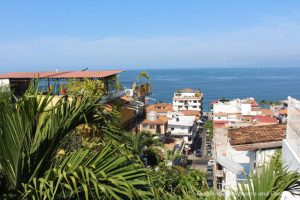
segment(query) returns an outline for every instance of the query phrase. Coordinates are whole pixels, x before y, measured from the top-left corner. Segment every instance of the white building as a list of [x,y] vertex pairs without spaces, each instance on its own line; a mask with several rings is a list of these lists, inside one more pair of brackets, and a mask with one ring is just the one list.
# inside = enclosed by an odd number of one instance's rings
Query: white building
[[173,110],[175,111],[190,110],[202,112],[202,101],[203,95],[200,90],[195,90],[187,88],[185,89],[179,90],[174,93],[173,100]]
[[215,113],[213,116],[213,121],[217,122],[220,121],[233,122],[237,122],[241,121],[241,115],[236,113]]
[[230,101],[226,100],[218,100],[218,101],[213,103],[213,107],[212,111],[214,114],[219,113],[235,114],[250,115],[255,115],[258,113],[254,111],[252,111],[253,103],[254,101],[255,103],[255,99],[250,97],[251,98],[241,99],[235,99]]
[[300,101],[290,97],[288,97],[288,115],[287,124],[286,137],[283,141],[282,151],[282,155],[283,163],[289,166],[288,170],[292,171],[296,171],[297,169],[300,173]]
[[258,126],[253,126],[234,129],[218,128],[214,129],[214,143],[216,163],[214,170],[216,188],[225,194],[225,199],[229,199],[231,192],[236,190],[240,182],[244,182],[246,178],[242,172],[248,174],[259,166],[270,161],[272,157],[282,145],[282,138],[284,137],[285,125],[277,124],[272,125]]
[[196,117],[194,116],[186,116],[181,113],[177,112],[169,112],[167,116],[168,118],[168,131],[172,136],[177,137],[191,136],[195,133],[196,129]]

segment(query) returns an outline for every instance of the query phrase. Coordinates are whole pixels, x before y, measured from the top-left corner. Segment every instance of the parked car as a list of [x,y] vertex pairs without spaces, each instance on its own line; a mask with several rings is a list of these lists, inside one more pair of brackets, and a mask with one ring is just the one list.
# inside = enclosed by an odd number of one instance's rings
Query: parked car
[[213,166],[214,164],[214,160],[209,160],[207,165],[209,166]]
[[211,143],[207,143],[207,145],[206,143],[207,147],[211,149]]
[[202,155],[201,149],[196,149],[196,155],[197,157],[201,157]]
[[213,176],[213,171],[207,171],[207,176]]
[[213,167],[211,166],[207,166],[207,173],[209,171],[213,171]]
[[208,187],[212,188],[213,186],[213,180],[209,179],[207,179],[207,181]]

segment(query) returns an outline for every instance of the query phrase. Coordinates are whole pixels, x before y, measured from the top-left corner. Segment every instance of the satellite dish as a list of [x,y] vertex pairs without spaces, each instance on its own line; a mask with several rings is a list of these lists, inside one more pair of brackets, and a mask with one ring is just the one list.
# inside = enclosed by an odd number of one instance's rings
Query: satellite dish
[[125,94],[127,97],[131,97],[133,92],[132,91],[131,89],[125,89]]

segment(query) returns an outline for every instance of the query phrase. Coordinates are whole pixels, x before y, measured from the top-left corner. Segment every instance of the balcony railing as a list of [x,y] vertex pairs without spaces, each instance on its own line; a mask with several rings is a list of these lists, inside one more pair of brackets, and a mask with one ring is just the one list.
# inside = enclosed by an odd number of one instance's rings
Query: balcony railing
[[125,91],[124,89],[120,91],[111,92],[108,94],[102,96],[100,103],[105,103],[113,99],[118,98],[125,95]]

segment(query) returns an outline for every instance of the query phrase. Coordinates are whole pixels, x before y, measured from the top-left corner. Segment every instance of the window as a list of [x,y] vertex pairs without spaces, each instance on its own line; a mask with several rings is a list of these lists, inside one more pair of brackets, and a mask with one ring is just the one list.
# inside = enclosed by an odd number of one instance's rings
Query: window
[[194,99],[193,103],[197,103],[196,99],[195,101]]
[[174,131],[174,127],[172,127],[171,130]]
[[183,101],[179,101],[179,103],[183,103]]
[[193,108],[197,108],[197,106],[193,106]]
[[176,118],[176,121],[179,122],[179,118]]
[[154,125],[150,125],[149,129],[155,129],[155,126]]
[[147,128],[148,127],[147,124],[143,124],[143,128]]
[[178,106],[178,108],[182,108],[182,106]]

